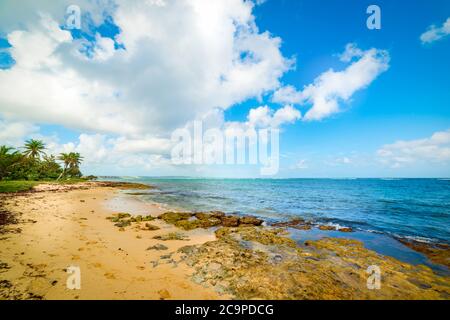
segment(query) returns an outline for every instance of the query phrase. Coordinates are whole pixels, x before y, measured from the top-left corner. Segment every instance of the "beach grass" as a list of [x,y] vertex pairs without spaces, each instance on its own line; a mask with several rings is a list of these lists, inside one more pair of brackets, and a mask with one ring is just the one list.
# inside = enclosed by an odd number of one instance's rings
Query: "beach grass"
[[34,181],[18,180],[20,181],[0,181],[0,193],[8,193],[26,191],[30,190],[33,187],[39,183],[40,182]]
[[71,179],[58,180],[60,181],[52,180],[41,180],[37,181],[23,180],[10,180],[0,181],[0,193],[10,193],[28,191],[32,189],[35,186],[41,183],[50,184],[58,184],[62,185],[73,184],[77,184],[77,183],[89,181],[88,179],[82,178],[69,178]]

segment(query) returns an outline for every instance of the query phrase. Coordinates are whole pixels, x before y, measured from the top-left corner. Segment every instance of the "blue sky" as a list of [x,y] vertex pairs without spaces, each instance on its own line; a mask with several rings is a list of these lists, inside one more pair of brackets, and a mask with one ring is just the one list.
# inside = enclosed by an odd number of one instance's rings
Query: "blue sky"
[[[139,43],[139,47],[149,48],[136,63],[136,79],[144,79],[128,90],[126,81],[114,89],[118,111],[99,112],[99,119],[104,115],[109,120],[116,112],[121,116],[120,109],[129,110],[129,104],[136,105],[135,97],[142,105],[124,118],[134,120],[149,104],[161,101],[174,104],[194,100],[191,114],[180,105],[174,106],[171,114],[181,112],[180,119],[166,114],[154,115],[151,126],[164,129],[124,133],[114,129],[129,123],[122,119],[116,124],[105,124],[106,120],[98,126],[78,125],[60,115],[52,106],[47,111],[32,110],[33,116],[27,114],[23,100],[16,103],[25,109],[20,112],[6,104],[14,104],[10,96],[0,97],[0,123],[5,129],[2,143],[18,144],[18,140],[33,137],[41,138],[49,142],[55,151],[74,149],[89,152],[89,147],[105,152],[88,160],[83,167],[86,174],[152,175],[258,176],[256,168],[250,166],[224,167],[216,166],[175,168],[167,164],[167,151],[155,151],[153,139],[166,139],[170,132],[166,124],[173,124],[175,128],[198,117],[197,108],[205,111],[209,107],[223,110],[225,124],[232,122],[246,123],[251,110],[267,105],[273,112],[285,106],[273,100],[274,92],[286,86],[292,86],[299,92],[329,70],[336,72],[344,71],[352,63],[341,61],[340,56],[351,42],[364,53],[373,48],[388,53],[389,61],[387,69],[376,74],[369,84],[360,87],[347,99],[338,99],[339,111],[309,122],[304,117],[312,105],[311,101],[293,102],[292,106],[301,113],[303,118],[286,121],[281,127],[280,147],[281,159],[279,177],[448,177],[450,172],[450,58],[450,36],[445,35],[441,38],[424,43],[420,37],[434,25],[439,29],[450,16],[450,3],[446,1],[374,1],[348,0],[306,1],[268,0],[251,8],[251,14],[258,29],[252,36],[268,31],[270,35],[268,46],[274,46],[276,36],[281,42],[279,49],[285,61],[275,65],[276,56],[262,57],[272,63],[269,73],[276,73],[276,85],[269,74],[266,82],[254,83],[248,92],[232,92],[215,105],[214,96],[205,98],[205,106],[195,104],[198,100],[198,92],[193,97],[170,82],[181,78],[176,68],[183,69],[182,78],[186,77],[185,68],[196,61],[195,55],[184,64],[168,60],[160,53],[175,42],[184,39],[182,30],[171,31],[166,42],[156,45],[156,40]],[[114,59],[123,52],[132,52],[132,32],[144,32],[147,26],[144,22],[137,31],[120,18],[131,12],[122,9],[119,3],[112,8],[94,8],[92,13],[84,11],[84,29],[71,32],[72,39],[61,43],[52,53],[82,75],[83,81],[110,84],[123,74]],[[20,30],[28,22],[18,14],[17,20],[0,26],[0,67],[3,72],[21,68],[14,60],[13,46],[6,40],[14,30]],[[376,3],[381,9],[381,30],[369,30],[366,26],[366,7]],[[146,77],[161,77],[159,90],[140,96],[146,85]],[[48,9],[59,26],[64,26],[64,11],[53,7]],[[119,154],[111,159],[105,156],[109,148],[133,154],[132,161]],[[171,73],[167,78],[151,64],[160,65],[169,61]],[[125,148],[118,148],[118,141],[125,141],[122,145],[151,145],[152,148],[135,149],[135,153]],[[67,50],[70,42],[88,61],[75,61],[73,51]],[[169,13],[185,24],[192,21],[174,9]],[[30,25],[35,24],[37,6],[28,8]],[[98,39],[103,39],[113,53],[105,58],[100,53],[109,54]],[[240,15],[244,7],[236,2],[236,10],[229,15]],[[19,133],[5,134],[13,127],[23,126]],[[296,63],[285,69],[285,62],[293,57]],[[59,71],[63,75],[61,68],[52,66],[52,75]],[[169,94],[180,91],[180,101]],[[146,70],[141,77],[138,62]],[[151,10],[169,10],[170,5]],[[95,101],[106,100],[102,93]],[[85,135],[85,145],[81,143],[80,135]],[[66,97],[57,95],[63,105]],[[85,110],[92,110],[92,106],[86,103]],[[152,19],[156,13],[152,12],[147,16]],[[128,38],[120,39],[122,31]],[[9,88],[14,87],[16,83],[8,83]],[[197,72],[204,72],[199,64]],[[193,38],[192,43],[202,43]],[[125,95],[133,93],[133,99]],[[220,34],[213,37],[220,40]]]
[[[358,92],[349,104],[347,110],[323,121],[290,125],[283,135],[282,146],[299,157],[316,159],[330,155],[343,156],[355,151],[369,155],[381,145],[400,140],[413,140],[431,136],[434,132],[447,130],[450,125],[450,44],[450,39],[423,46],[418,37],[430,24],[444,22],[450,11],[450,3],[446,1],[411,1],[407,4],[397,1],[376,1],[382,11],[382,30],[367,30],[365,23],[365,9],[374,1],[346,1],[344,7],[341,1],[270,1],[256,9],[257,24],[262,28],[269,30],[283,39],[283,52],[288,55],[297,55],[297,69],[284,75],[283,81],[301,87],[310,83],[318,74],[330,68],[341,69],[342,65],[333,54],[339,53],[347,42],[355,42],[362,47],[374,47],[388,49],[392,59],[389,70],[362,92]],[[435,171],[431,167],[425,168],[407,168],[403,170],[384,168],[372,173],[367,172],[367,168],[358,170],[353,167],[332,169],[338,175],[373,175],[438,176],[448,176],[448,166]],[[246,110],[256,103],[252,101],[237,108],[230,109],[228,115],[239,119],[246,115]],[[322,171],[326,177],[328,169],[316,171],[318,176]],[[311,176],[304,172],[300,174]]]

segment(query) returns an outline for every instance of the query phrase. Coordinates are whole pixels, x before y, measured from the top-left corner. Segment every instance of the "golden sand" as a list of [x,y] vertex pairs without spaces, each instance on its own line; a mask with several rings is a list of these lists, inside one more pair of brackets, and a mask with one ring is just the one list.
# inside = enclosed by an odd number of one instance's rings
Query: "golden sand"
[[[155,268],[153,261],[160,261],[160,256],[174,252],[183,246],[203,243],[215,239],[214,232],[203,230],[184,232],[189,236],[189,241],[166,241],[162,243],[169,248],[162,251],[145,249],[163,242],[152,238],[156,235],[168,234],[178,229],[161,221],[156,220],[152,223],[161,229],[154,231],[145,231],[130,227],[121,233],[106,217],[122,211],[118,209],[129,208],[126,212],[137,214],[160,215],[163,210],[159,204],[142,202],[132,196],[122,194],[116,189],[105,187],[94,187],[90,185],[68,192],[64,189],[55,191],[55,186],[39,185],[40,192],[6,198],[3,205],[8,211],[19,214],[19,224],[9,226],[11,231],[0,236],[0,262],[8,266],[0,270],[0,280],[5,281],[12,285],[4,299],[25,299],[34,297],[48,299],[209,299],[227,298],[190,281],[188,277],[192,270],[185,265],[177,265],[159,262]],[[70,266],[78,266],[81,272],[81,290],[69,290],[66,286],[68,274],[66,269]],[[13,230],[21,229],[20,233]]]

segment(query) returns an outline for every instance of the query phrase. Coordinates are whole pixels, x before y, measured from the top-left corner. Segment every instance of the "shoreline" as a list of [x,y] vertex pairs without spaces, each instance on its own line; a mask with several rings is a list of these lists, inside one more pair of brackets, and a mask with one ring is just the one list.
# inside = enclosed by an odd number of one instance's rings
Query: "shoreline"
[[[115,212],[107,207],[104,203],[116,196],[119,186],[90,183],[57,187],[44,185],[32,192],[10,195],[3,199],[5,208],[17,215],[18,224],[6,225],[0,237],[0,299],[181,299],[187,297],[194,299],[218,299],[219,295],[213,291],[191,282],[186,276],[192,271],[184,265],[173,268],[172,264],[162,263],[157,268],[153,268],[151,261],[159,260],[160,256],[186,245],[202,243],[215,238],[207,233],[198,233],[190,237],[190,241],[174,241],[167,245],[168,249],[163,251],[147,250],[151,245],[156,245],[159,241],[152,239],[155,233],[174,232],[176,229],[169,225],[160,224],[161,230],[155,231],[127,230],[121,233],[105,218]],[[70,290],[66,289],[67,269],[72,265],[79,266],[81,271],[81,290]],[[149,214],[156,215],[160,213],[155,206],[140,204]]]
[[[343,239],[322,239],[305,242],[305,246],[298,245],[290,236],[284,225],[260,227],[241,219],[246,223],[226,225],[219,217],[186,215],[186,219],[156,218],[168,211],[162,204],[145,202],[135,197],[137,190],[149,187],[144,185],[109,182],[90,182],[71,185],[39,185],[30,192],[0,197],[5,209],[17,215],[18,223],[6,226],[7,232],[0,232],[0,299],[230,299],[234,298],[249,299],[259,298],[272,299],[338,299],[342,298],[357,299],[401,298],[412,299],[450,299],[450,282],[448,277],[438,275],[426,266],[415,266],[375,253],[343,235]],[[386,287],[378,291],[367,290],[365,268],[368,260],[380,265],[394,275]],[[65,269],[72,264],[78,264],[82,271],[82,290],[68,290],[65,285],[67,274]],[[286,276],[291,278],[293,287],[278,281]],[[132,213],[120,221],[117,213]],[[317,287],[304,286],[313,279]],[[348,256],[348,248],[353,248],[352,256]],[[131,189],[136,191],[129,193],[118,192]],[[268,280],[279,285],[274,289]],[[342,260],[337,264],[335,254]]]

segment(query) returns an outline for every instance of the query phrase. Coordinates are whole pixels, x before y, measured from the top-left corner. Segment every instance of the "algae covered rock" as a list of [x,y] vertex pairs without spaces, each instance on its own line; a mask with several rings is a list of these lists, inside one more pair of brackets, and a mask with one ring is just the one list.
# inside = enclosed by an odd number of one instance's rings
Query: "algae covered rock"
[[145,223],[145,227],[144,230],[155,231],[155,230],[159,230],[160,228],[157,226],[153,225],[149,223]]
[[252,216],[245,216],[247,217],[242,217],[239,219],[239,223],[242,224],[249,225],[260,226],[263,222],[263,220],[257,218]]
[[146,250],[155,250],[159,251],[168,250],[168,247],[162,244],[157,244],[153,246],[147,248]]
[[[308,241],[306,247],[301,247],[283,236],[279,229],[268,230],[260,227],[239,227],[237,228],[221,228],[216,231],[217,240],[194,246],[184,247],[178,250],[183,254],[183,261],[194,269],[192,280],[197,283],[210,286],[232,295],[236,299],[388,299],[447,299],[450,295],[450,281],[448,277],[436,275],[427,267],[410,265],[367,249],[357,240],[327,238],[316,241]],[[370,290],[367,285],[369,274],[367,273],[368,267],[375,265],[380,268],[382,281],[380,290]]]
[[175,240],[189,240],[189,238],[185,235],[181,233],[176,232],[172,232],[167,234],[153,237],[153,239],[156,239],[164,241]]
[[179,221],[181,220],[185,220],[190,219],[193,215],[193,213],[185,212],[167,212],[163,214],[159,216],[158,215],[158,219],[161,219],[170,224],[174,224]]
[[312,227],[311,223],[304,220],[300,218],[295,218],[295,219],[285,222],[279,222],[271,224],[271,226],[276,227],[280,227],[293,228],[299,230],[308,230],[312,229]]
[[199,228],[208,228],[220,226],[228,227],[247,226],[261,226],[264,221],[252,216],[241,217],[230,215],[226,216],[224,212],[218,211],[212,211],[210,212],[167,212],[157,217],[168,223],[185,230],[191,230]]
[[121,228],[123,228],[131,225],[131,222],[128,220],[123,220],[121,221],[120,221],[114,224],[114,226]]
[[222,224],[225,227],[237,227],[239,224],[239,218],[235,216],[225,216],[221,218]]
[[336,227],[328,225],[320,225],[319,228],[320,230],[325,231],[335,231],[337,230]]

